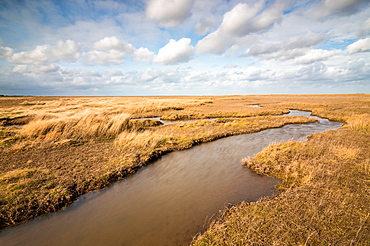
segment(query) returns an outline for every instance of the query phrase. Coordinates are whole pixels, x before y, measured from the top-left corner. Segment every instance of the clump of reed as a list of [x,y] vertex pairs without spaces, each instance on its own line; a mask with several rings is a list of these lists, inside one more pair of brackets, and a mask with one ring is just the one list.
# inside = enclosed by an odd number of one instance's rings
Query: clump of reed
[[364,114],[359,114],[351,116],[347,121],[350,128],[354,130],[359,130],[364,129],[370,131],[370,114],[366,114],[368,113]]
[[23,127],[20,132],[21,135],[30,138],[51,140],[70,139],[87,140],[85,139],[101,138],[105,139],[113,138],[123,131],[129,129],[130,125],[129,122],[131,114],[126,113],[109,114],[109,112],[99,111],[89,109],[72,115],[64,114],[54,117],[49,117],[46,115],[42,115],[35,117],[35,119]]
[[127,149],[134,149],[139,150],[137,149],[152,150],[158,148],[163,144],[167,142],[167,140],[171,138],[171,136],[162,135],[149,130],[144,130],[146,131],[138,132],[139,131],[122,132],[118,135],[115,141],[116,145],[123,147]]

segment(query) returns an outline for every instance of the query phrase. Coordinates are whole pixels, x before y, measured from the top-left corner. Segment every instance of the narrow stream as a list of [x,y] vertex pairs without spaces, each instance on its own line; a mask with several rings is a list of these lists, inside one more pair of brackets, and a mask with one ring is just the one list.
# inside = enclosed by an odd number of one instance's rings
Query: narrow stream
[[[253,156],[271,143],[285,142],[290,140],[305,141],[308,135],[317,132],[323,132],[330,129],[337,129],[343,124],[320,118],[320,122],[300,125],[287,125],[280,128],[270,129],[255,133],[235,136],[200,145],[188,150],[175,152],[165,155],[159,160],[124,180],[104,190],[89,193],[81,197],[69,207],[62,211],[38,218],[18,226],[6,229],[0,232],[0,245],[141,245],[188,245],[195,234],[204,230],[217,213],[226,206],[244,201],[255,201],[262,197],[275,194],[274,186],[280,182],[275,178],[258,176],[241,165],[241,159],[247,156]],[[310,112],[292,110],[289,115],[310,116]]]

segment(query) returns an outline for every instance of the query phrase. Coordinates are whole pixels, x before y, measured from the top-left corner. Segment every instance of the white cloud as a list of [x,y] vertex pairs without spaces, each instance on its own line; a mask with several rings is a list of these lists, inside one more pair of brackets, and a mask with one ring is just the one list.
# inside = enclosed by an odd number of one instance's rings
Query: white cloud
[[232,41],[232,37],[229,36],[223,33],[218,29],[217,31],[211,33],[197,43],[196,47],[196,51],[198,54],[207,53],[221,54],[225,52],[227,48],[231,45]]
[[263,7],[263,2],[259,1],[252,6],[244,3],[240,3],[235,6],[232,10],[224,14],[223,20],[220,27],[221,30],[232,35],[242,36],[247,34],[253,27],[252,20]]
[[207,33],[208,33],[209,30],[215,23],[216,22],[215,19],[211,18],[202,18],[199,23],[195,25],[195,30],[198,34],[203,35]]
[[15,53],[9,57],[7,61],[16,64],[43,64],[62,60],[67,61],[73,61],[80,58],[79,48],[80,50],[79,44],[72,40],[67,40],[65,41],[58,41],[56,45],[52,46],[48,44],[37,46],[34,50]]
[[[3,59],[13,64],[29,64],[40,65],[62,61],[69,62],[75,62],[81,58],[85,59],[84,65],[95,65],[122,64],[125,59],[125,54],[132,54],[132,61],[138,61],[149,62],[155,54],[146,48],[135,49],[132,45],[119,40],[115,35],[110,37],[106,37],[96,42],[92,45],[93,50],[84,52],[80,52],[80,45],[73,40],[59,41],[54,45],[45,44],[37,46],[37,47],[30,51],[25,51],[14,53],[14,50],[8,47],[0,47],[0,59]],[[24,71],[26,67],[17,67],[15,71]]]
[[187,38],[183,38],[177,41],[176,41],[172,39],[170,40],[168,44],[167,44],[158,51],[158,56],[157,54],[154,58],[154,62],[167,65],[168,64],[174,64],[179,63],[186,62],[190,60],[194,54],[194,47],[190,45],[191,39]]
[[[182,94],[211,93],[285,93],[320,92],[325,93],[366,92],[370,90],[369,38],[370,32],[370,8],[368,0],[213,0],[132,0],[120,2],[113,0],[65,1],[62,14],[56,1],[27,1],[21,4],[11,0],[4,0],[4,8],[0,10],[3,27],[0,42],[0,58],[6,62],[0,62],[0,89],[3,94],[87,94],[98,89],[95,95]],[[154,66],[150,68],[152,62],[162,64],[180,64],[175,66]],[[221,56],[207,56],[202,53],[215,53]],[[348,45],[348,40],[359,40]],[[143,61],[150,64],[137,64]],[[335,86],[341,89],[330,90]],[[348,46],[342,51],[344,43]],[[197,43],[195,49],[191,44]]]
[[148,68],[142,73],[141,77],[141,81],[148,81],[153,80],[158,77],[162,75],[162,73],[158,70],[154,69],[150,67]]
[[124,52],[130,54],[134,51],[133,45],[125,43],[120,40],[115,36],[110,36],[112,37],[106,37],[98,41],[93,44],[93,49],[98,50],[107,50],[105,51],[114,50]]
[[97,64],[102,65],[115,64],[119,64],[123,63],[125,58],[125,54],[123,52],[114,50],[104,51],[93,50],[86,53],[84,53],[84,58],[87,59],[86,63],[84,64],[89,65],[93,65]]
[[13,49],[12,49],[8,47],[2,47],[1,45],[0,50],[0,59],[3,60],[8,60],[11,56],[13,53]]
[[260,45],[253,46],[248,50],[247,54],[256,56],[257,55],[269,54],[281,51],[293,50],[295,49],[311,47],[319,44],[323,42],[326,38],[324,34],[320,33],[316,34],[312,33],[308,33],[308,34],[304,36],[294,37],[290,39],[286,40],[282,42],[272,44]]
[[362,25],[360,31],[360,35],[363,36],[370,35],[370,18],[368,18]]
[[347,46],[347,50],[349,54],[351,54],[361,52],[369,52],[370,50],[370,38],[364,38],[366,39],[361,39]]
[[266,2],[263,0],[259,0],[253,4],[239,3],[230,11],[224,14],[222,22],[219,28],[215,31],[199,41],[196,47],[198,53],[209,53],[222,54],[231,46],[238,43],[238,39],[250,34],[257,33],[261,31],[265,31],[269,29],[282,18],[284,9],[288,7],[290,1],[277,1],[269,7],[266,7]]
[[194,28],[195,32],[200,35],[205,35],[216,30],[220,25],[222,21],[223,15],[228,11],[235,5],[235,1],[215,0],[199,0],[194,2],[192,9],[192,15],[189,22],[191,23],[190,28]]
[[270,7],[263,10],[265,6],[265,1],[259,1],[252,5],[244,3],[240,3],[236,5],[233,9],[225,14],[222,22],[220,28],[220,30],[234,36],[242,36],[246,35],[250,33],[256,32],[268,29],[282,17],[282,11],[289,5],[285,4],[290,1],[284,1],[278,1]]
[[94,43],[92,47],[94,50],[87,53],[86,57],[91,61],[97,61],[98,64],[102,65],[106,65],[111,63],[120,64],[124,59],[126,54],[131,54],[132,61],[150,62],[155,54],[147,48],[141,47],[138,49],[134,48],[133,45],[124,42],[119,39],[115,36],[111,37],[106,37]]
[[359,10],[361,10],[361,5],[364,4],[368,3],[368,0],[325,0],[321,2],[312,10],[311,15],[312,13],[313,17],[318,19],[333,15],[346,15],[351,14]]
[[317,61],[321,61],[338,54],[342,52],[339,50],[329,50],[317,49],[313,49],[309,51],[304,55],[299,57],[298,57],[295,59],[295,63],[300,64],[307,64],[312,63]]
[[168,27],[173,27],[177,26],[183,22],[187,18],[191,15],[190,11],[194,1],[195,0],[150,0],[147,5],[146,14],[148,18],[159,22],[161,26]]
[[154,55],[154,53],[148,49],[146,48],[140,47],[139,49],[135,49],[134,53],[131,55],[131,59],[134,61],[149,62],[153,59]]
[[69,61],[78,59],[80,55],[79,52],[80,46],[75,41],[71,40],[67,40],[65,41],[58,41],[56,45],[51,48],[52,55],[61,60]]
[[50,64],[46,65],[18,65],[13,67],[12,71],[18,73],[28,73],[41,74],[45,74],[59,71],[60,67],[57,65],[53,64]]
[[[296,63],[307,63],[312,62],[317,60],[321,60],[335,54],[338,51],[332,52],[327,52],[324,50],[316,50],[310,49],[315,46],[320,44],[328,38],[325,34],[321,33],[314,34],[310,32],[304,36],[294,37],[284,41],[276,43],[261,45],[257,45],[253,46],[246,51],[242,56],[252,56],[257,57],[261,59],[270,59],[287,60],[296,58]],[[296,57],[303,57],[299,58]],[[319,52],[322,51],[322,53]]]
[[79,20],[75,21],[74,24],[65,25],[57,29],[52,31],[48,30],[41,34],[50,42],[54,42],[56,38],[57,39],[66,39],[77,40],[82,46],[87,47],[97,40],[102,39],[106,37],[110,37],[122,33],[122,29],[118,26],[116,21],[112,18],[102,18],[98,20],[91,20],[93,19],[83,21]]

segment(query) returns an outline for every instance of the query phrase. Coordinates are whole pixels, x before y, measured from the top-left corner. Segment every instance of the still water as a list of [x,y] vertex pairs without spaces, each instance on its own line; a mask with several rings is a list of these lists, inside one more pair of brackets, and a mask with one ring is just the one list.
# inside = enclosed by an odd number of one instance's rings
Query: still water
[[[270,129],[255,133],[235,136],[200,145],[188,150],[175,152],[165,155],[159,160],[122,181],[106,189],[90,193],[82,196],[68,208],[62,211],[38,218],[15,227],[9,228],[0,232],[0,245],[141,245],[188,245],[195,234],[205,229],[209,223],[225,206],[243,201],[255,201],[262,197],[273,195],[275,191],[274,186],[280,182],[275,178],[258,176],[241,165],[241,159],[248,156],[253,156],[271,143],[285,142],[291,140],[305,141],[308,135],[317,132],[323,132],[330,129],[337,129],[343,124],[320,118],[320,122],[300,125],[288,125],[281,128]],[[309,112],[291,110],[290,115],[310,116]]]

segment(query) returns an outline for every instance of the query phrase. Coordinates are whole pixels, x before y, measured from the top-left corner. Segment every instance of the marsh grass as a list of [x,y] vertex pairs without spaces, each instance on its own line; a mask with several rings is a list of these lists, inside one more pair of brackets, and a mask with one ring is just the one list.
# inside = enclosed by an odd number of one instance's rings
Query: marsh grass
[[[320,156],[325,157],[326,148],[316,148],[320,141],[327,143],[326,147],[332,154],[329,163],[336,163],[340,160],[368,175],[370,158],[366,158],[362,146],[348,145],[345,140],[335,144],[338,139],[345,139],[353,134],[361,136],[369,133],[367,120],[369,112],[370,96],[365,95],[310,95],[288,96],[233,96],[211,97],[66,97],[30,97],[0,98],[0,211],[0,227],[10,226],[39,215],[58,210],[69,204],[81,194],[103,188],[129,175],[163,155],[171,151],[186,149],[198,144],[233,135],[254,132],[291,123],[304,123],[314,121],[303,117],[273,117],[267,116],[287,113],[289,109],[308,110],[321,117],[347,122],[345,128],[349,136],[333,135],[331,140],[325,137],[309,145],[294,142],[272,148],[264,158],[272,163],[253,162],[255,170],[264,170],[266,175],[281,173],[281,179],[285,180],[280,187],[282,196],[278,196],[272,200],[267,199],[257,204],[265,204],[266,208],[261,210],[256,204],[245,204],[231,209],[248,215],[251,221],[260,221],[263,226],[267,221],[283,223],[280,233],[289,236],[291,227],[297,226],[304,232],[306,227],[297,220],[282,216],[280,221],[276,219],[291,207],[314,207],[311,203],[307,203],[302,199],[295,203],[295,197],[287,198],[285,205],[279,208],[274,199],[278,200],[293,194],[299,194],[303,197],[312,192],[308,187],[315,181],[328,178],[321,175],[321,171],[337,173],[337,169],[328,167]],[[244,230],[235,229],[233,245],[248,241],[237,241],[250,233],[258,235],[260,240],[268,240],[269,226],[265,231],[257,226]],[[153,120],[137,120],[144,117],[160,117],[170,119],[199,119],[198,121],[187,123],[178,123],[164,126]],[[248,224],[239,213],[234,215],[228,211],[224,212],[235,217],[234,223]],[[316,232],[310,229],[303,233],[310,244],[310,238],[316,238]],[[337,228],[329,224],[319,232],[324,235],[330,229],[342,230],[341,224]],[[343,191],[336,190],[331,193],[333,197],[341,197],[348,189],[343,187]],[[363,221],[363,227],[357,229],[356,236],[361,238],[367,224]],[[353,198],[345,201],[358,205],[357,196],[351,193]],[[219,239],[228,242],[228,235],[221,233]],[[229,227],[218,221],[214,226],[222,228]],[[330,206],[334,214],[342,212],[334,206]],[[361,220],[356,219],[353,225],[366,219],[361,211]],[[309,156],[307,163],[300,161],[305,155]],[[276,206],[279,210],[271,210],[275,214],[268,213],[272,206]],[[22,127],[8,127],[16,122]],[[323,203],[332,197],[321,197]],[[249,107],[253,104],[259,104],[261,108]],[[197,242],[209,242],[204,237]],[[253,241],[258,244],[265,245],[262,241]],[[214,121],[206,120],[210,118],[220,118]],[[336,165],[346,171],[344,165]],[[326,194],[322,188],[318,194]],[[268,217],[256,217],[254,213]],[[217,244],[228,244],[218,240]],[[314,198],[304,197],[313,202]],[[311,214],[314,218],[321,214]]]
[[56,118],[48,118],[47,116],[43,115],[37,117],[32,121],[23,127],[19,133],[23,136],[33,138],[54,140],[63,139],[80,139],[103,138],[113,138],[123,131],[129,129],[129,120],[131,115],[127,113],[113,114],[109,114],[105,112],[98,112],[91,110],[85,110],[85,111],[72,115],[60,116]]
[[286,143],[270,145],[253,158],[243,159],[242,163],[260,175],[271,175],[279,178],[281,182],[277,187],[280,194],[271,198],[266,198],[254,203],[242,203],[230,209],[225,210],[220,219],[212,224],[206,232],[195,239],[192,245],[369,245],[370,228],[369,224],[370,208],[369,180],[370,140],[368,131],[349,128],[343,128],[336,131],[330,131],[320,134],[311,135],[308,141],[304,143],[292,141]]
[[359,114],[361,115],[356,115],[352,116],[347,120],[348,124],[349,127],[354,130],[365,130],[370,131],[370,114]]
[[[189,123],[180,123],[164,126],[159,125],[158,121],[130,119],[132,115],[124,112],[127,108],[112,107],[108,110],[97,108],[95,103],[93,109],[83,107],[61,112],[41,111],[27,124],[12,134],[19,137],[18,143],[3,149],[3,154],[10,157],[8,162],[2,164],[2,172],[6,174],[13,171],[18,172],[35,168],[42,171],[36,172],[27,179],[15,179],[11,185],[5,182],[0,182],[2,202],[0,221],[1,226],[11,225],[40,214],[57,210],[71,203],[77,196],[92,190],[100,189],[132,173],[166,153],[177,150],[186,149],[198,144],[211,141],[222,137],[257,131],[272,127],[279,127],[285,124],[313,122],[315,120],[302,117],[287,117],[283,118],[265,117],[255,117],[248,119],[235,119],[224,123],[207,120],[201,120]],[[180,110],[169,106],[163,111],[161,107],[153,107],[154,112],[163,112],[170,110]],[[128,111],[134,114],[145,111],[141,109]],[[29,146],[21,144],[26,142],[33,142]]]
[[118,146],[137,150],[142,148],[146,151],[151,150],[162,150],[169,151],[180,149],[185,149],[202,142],[208,142],[222,137],[260,131],[269,128],[280,127],[286,124],[296,124],[311,123],[317,121],[314,119],[303,117],[283,117],[285,118],[265,117],[260,116],[247,119],[237,119],[219,120],[214,122],[209,120],[202,120],[186,123],[180,123],[152,128],[143,131],[133,132],[123,132],[116,138],[115,142]]

